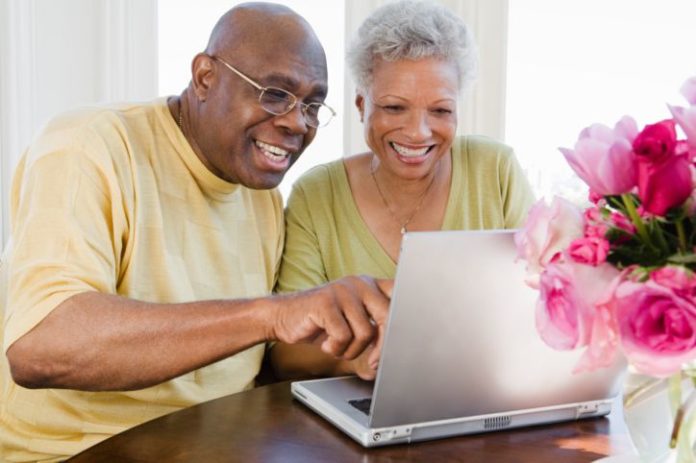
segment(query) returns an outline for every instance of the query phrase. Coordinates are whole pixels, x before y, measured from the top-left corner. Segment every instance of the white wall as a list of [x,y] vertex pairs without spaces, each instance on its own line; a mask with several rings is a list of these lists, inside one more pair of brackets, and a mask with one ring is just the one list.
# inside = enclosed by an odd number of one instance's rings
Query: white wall
[[587,200],[587,188],[569,168],[558,147],[573,147],[581,130],[594,122],[612,126],[625,114],[634,116],[640,127],[670,117],[666,103],[684,105],[684,99],[678,92],[683,81],[696,73],[695,46],[696,42],[696,0],[588,0],[578,1],[538,0],[510,1],[507,125],[507,142],[515,147],[518,158],[528,171],[528,176],[538,195],[549,197],[556,194],[579,201]]
[[157,69],[156,52],[156,0],[0,0],[0,189],[2,226],[0,237],[3,243],[7,240],[9,231],[7,199],[11,174],[22,152],[42,125],[55,114],[77,106],[110,101],[149,99],[156,96]]

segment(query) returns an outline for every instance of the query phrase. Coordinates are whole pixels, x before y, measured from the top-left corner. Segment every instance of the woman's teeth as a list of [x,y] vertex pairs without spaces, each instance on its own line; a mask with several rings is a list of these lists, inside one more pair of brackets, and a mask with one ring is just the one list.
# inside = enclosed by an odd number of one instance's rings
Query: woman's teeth
[[268,144],[257,140],[256,143],[257,147],[259,147],[264,155],[273,160],[278,161],[282,160],[288,156],[290,152],[279,147]]
[[417,157],[425,155],[429,150],[432,146],[427,146],[422,148],[416,149],[411,149],[397,144],[392,142],[391,145],[400,155],[407,157]]

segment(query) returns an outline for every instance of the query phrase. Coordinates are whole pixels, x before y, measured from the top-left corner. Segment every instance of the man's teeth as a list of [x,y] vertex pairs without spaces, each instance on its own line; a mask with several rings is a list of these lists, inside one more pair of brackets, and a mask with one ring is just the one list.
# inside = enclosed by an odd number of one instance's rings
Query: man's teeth
[[430,148],[430,146],[425,147],[417,149],[412,149],[399,145],[395,143],[391,143],[392,147],[401,155],[407,157],[415,157],[422,156],[426,154]]
[[290,152],[279,147],[268,144],[257,140],[256,144],[262,151],[265,155],[272,159],[277,160],[282,159],[288,156]]

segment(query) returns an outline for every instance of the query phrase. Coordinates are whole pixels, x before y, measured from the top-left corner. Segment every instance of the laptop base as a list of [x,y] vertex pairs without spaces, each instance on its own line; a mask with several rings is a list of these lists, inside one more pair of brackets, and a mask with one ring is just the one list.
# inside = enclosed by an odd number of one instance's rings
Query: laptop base
[[290,384],[293,397],[333,424],[365,448],[416,442],[470,434],[476,434],[488,432],[603,416],[610,413],[613,400],[609,399],[495,414],[474,416],[377,428],[369,428],[369,417],[350,405],[348,401],[371,395],[371,384],[354,377],[335,378],[294,382]]

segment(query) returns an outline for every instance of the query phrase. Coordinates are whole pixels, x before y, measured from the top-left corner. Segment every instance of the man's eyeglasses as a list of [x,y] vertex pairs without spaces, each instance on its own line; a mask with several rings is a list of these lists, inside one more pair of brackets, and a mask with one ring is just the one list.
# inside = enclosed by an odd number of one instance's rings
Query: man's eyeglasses
[[222,59],[215,56],[211,56],[214,60],[218,61],[258,90],[260,91],[258,100],[262,108],[269,113],[275,115],[284,115],[290,112],[299,103],[301,112],[307,125],[314,128],[318,128],[326,126],[336,114],[332,108],[322,103],[315,102],[307,104],[299,101],[295,95],[283,89],[274,87],[264,87],[254,81]]

